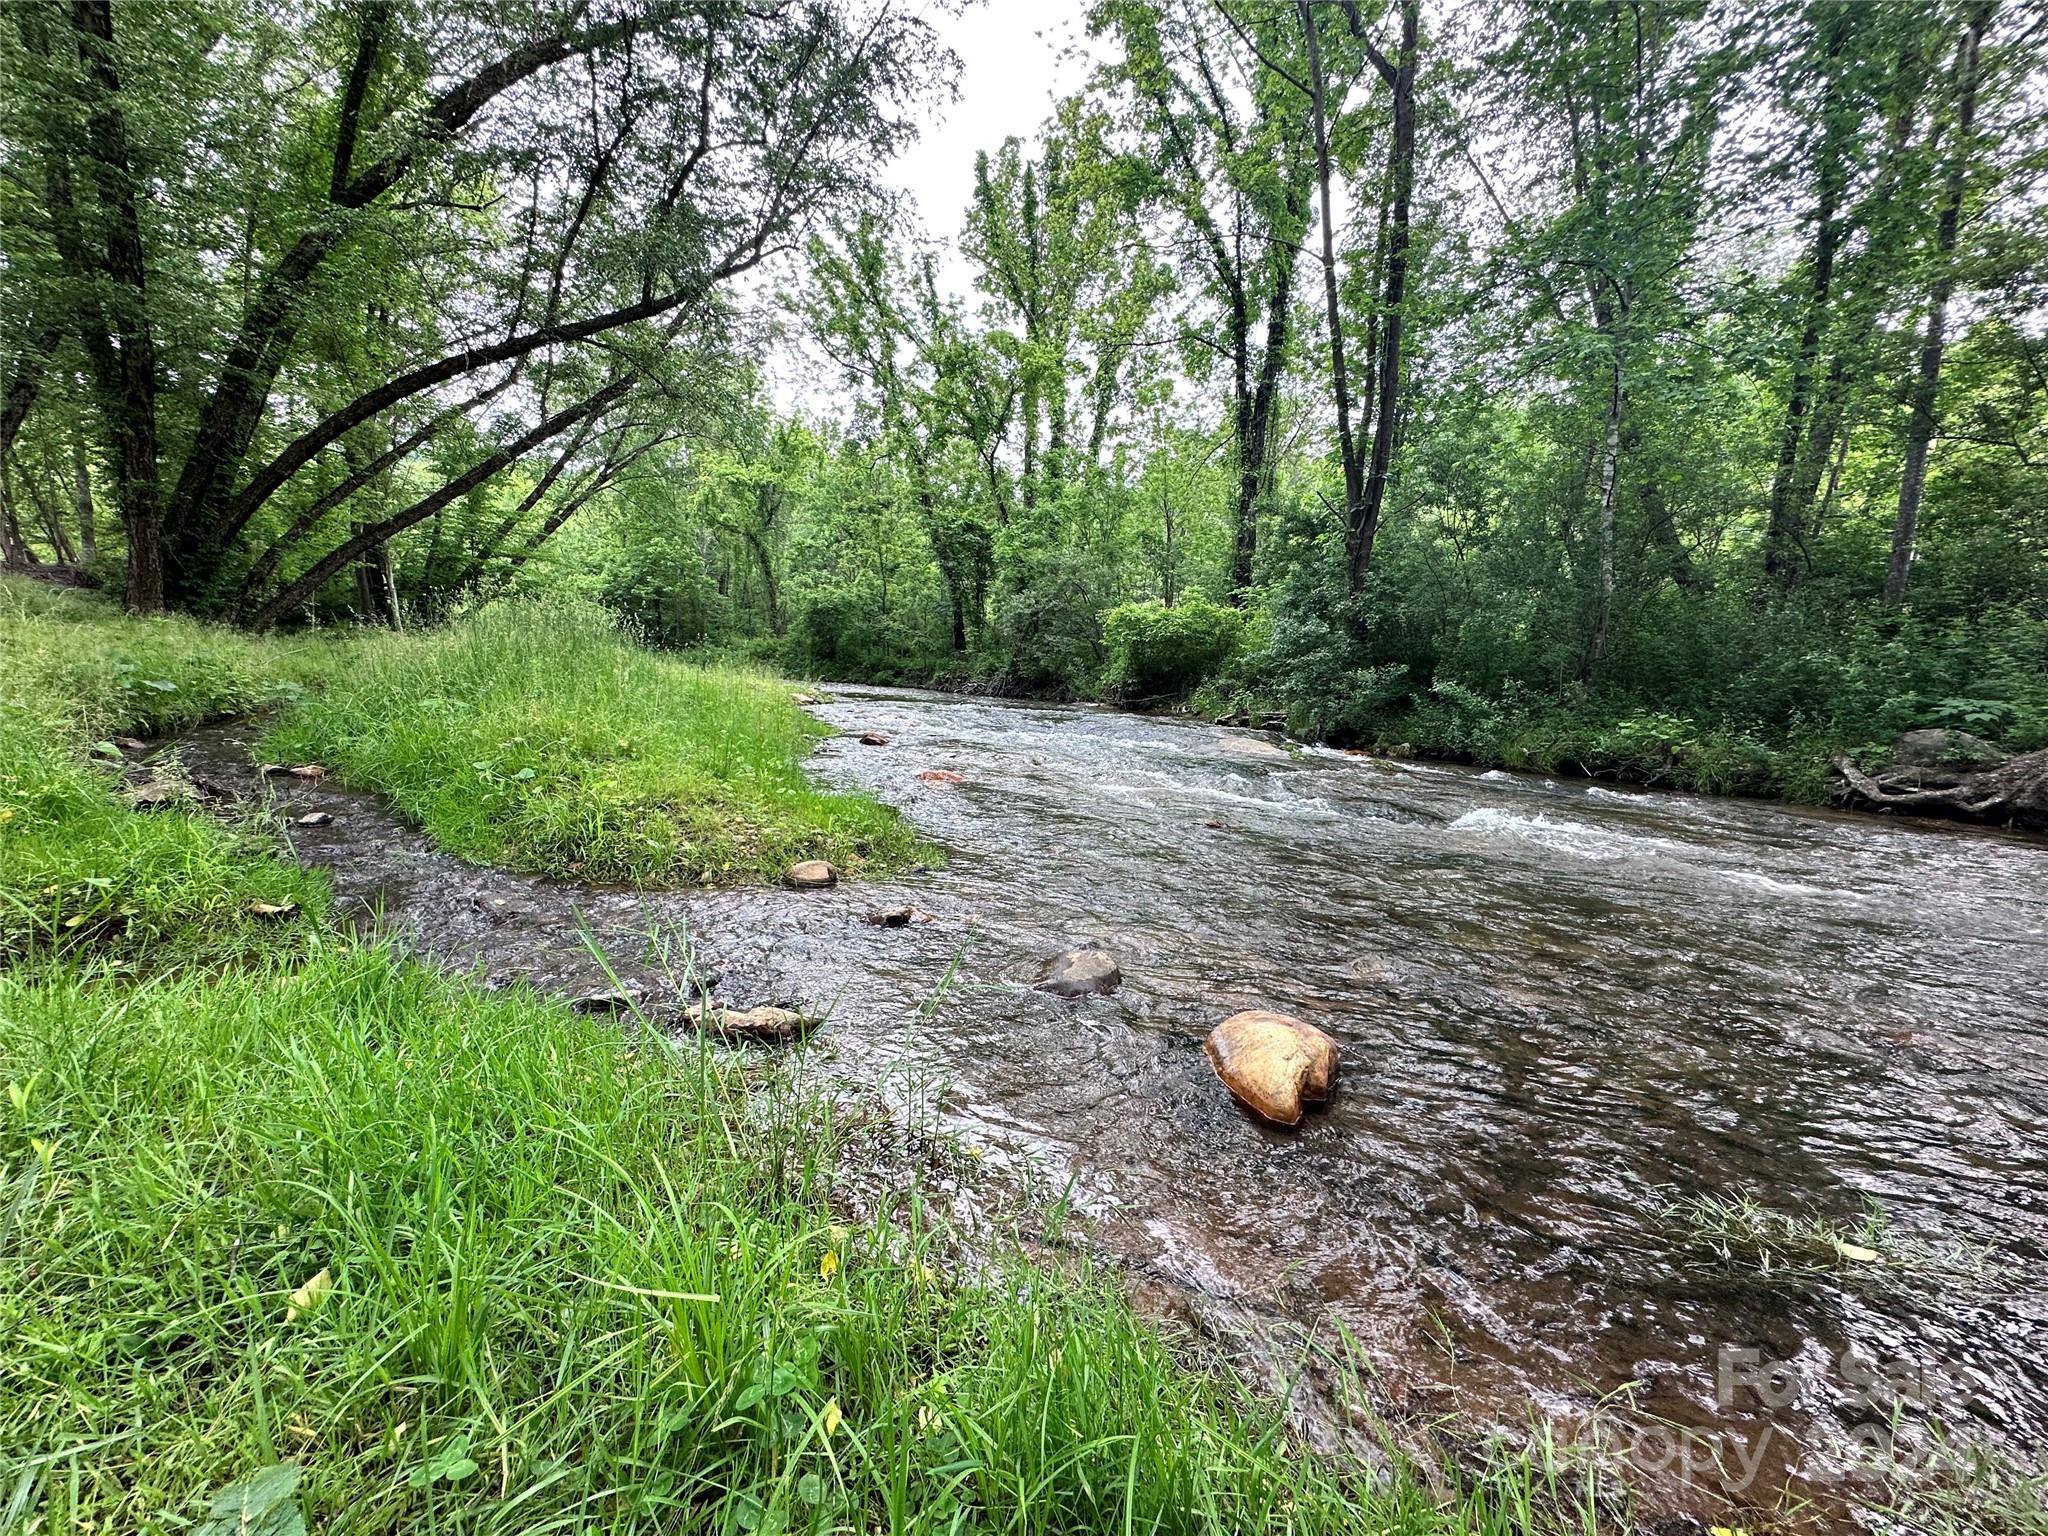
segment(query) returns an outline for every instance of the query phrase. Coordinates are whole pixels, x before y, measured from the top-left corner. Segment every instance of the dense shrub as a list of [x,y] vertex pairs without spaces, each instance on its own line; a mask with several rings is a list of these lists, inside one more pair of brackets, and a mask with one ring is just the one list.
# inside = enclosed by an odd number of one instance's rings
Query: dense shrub
[[1124,699],[1141,700],[1183,696],[1219,670],[1234,655],[1244,640],[1244,618],[1237,610],[1215,603],[1195,589],[1171,607],[1157,601],[1126,603],[1107,610],[1103,616],[1104,644],[1110,658],[1104,681],[1107,691]]
[[1100,567],[1079,551],[1062,551],[1037,562],[1022,581],[996,596],[989,637],[994,667],[1009,683],[1031,692],[1082,696],[1094,691],[1105,661]]
[[782,644],[782,661],[795,672],[835,679],[856,679],[896,684],[928,682],[943,670],[949,653],[939,636],[903,610],[884,611],[858,593],[838,592],[813,595],[799,609]]

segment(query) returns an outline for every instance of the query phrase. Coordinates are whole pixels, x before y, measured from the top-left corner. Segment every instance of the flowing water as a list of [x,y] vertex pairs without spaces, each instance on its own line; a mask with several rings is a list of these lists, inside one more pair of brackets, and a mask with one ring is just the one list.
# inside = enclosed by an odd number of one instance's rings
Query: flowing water
[[[377,908],[444,960],[574,991],[600,984],[572,931],[586,919],[636,980],[630,937],[652,920],[686,926],[724,1001],[830,1008],[811,1050],[833,1070],[873,1085],[942,1082],[946,1116],[992,1150],[1025,1151],[1072,1189],[1094,1239],[1179,1314],[1237,1341],[1354,1352],[1375,1415],[1410,1441],[1451,1412],[1463,1426],[1601,1433],[1665,1508],[1714,1507],[1718,1495],[1769,1507],[1787,1481],[1837,1520],[1871,1454],[1921,1455],[1933,1430],[2033,1460],[2048,1435],[2048,841],[1281,747],[1273,738],[1116,712],[848,689],[818,712],[835,725],[889,733],[885,748],[835,738],[815,762],[824,781],[884,797],[950,852],[944,868],[881,885],[651,897],[553,886],[461,865],[403,831],[375,801],[331,785],[289,787],[296,809],[334,809],[333,827],[291,830],[345,899]],[[1307,1017],[1339,1041],[1343,1066],[1333,1103],[1290,1134],[1254,1123],[1212,1077],[1200,1041],[1223,1016],[1256,1005]],[[1764,1273],[1739,1241],[1724,1256],[1668,1208],[1703,1193],[1858,1229],[1846,1254],[1821,1243],[1821,1273]],[[1114,996],[1068,1003],[1031,987],[1056,952],[1086,942],[1112,950],[1126,978]],[[250,731],[202,731],[181,749],[202,776],[240,772]],[[867,909],[913,903],[934,920],[891,930],[863,923]],[[1342,1397],[1323,1368],[1300,1391]],[[957,786],[918,780],[930,768],[963,774]],[[1886,1230],[1861,1235],[1874,1204]]]

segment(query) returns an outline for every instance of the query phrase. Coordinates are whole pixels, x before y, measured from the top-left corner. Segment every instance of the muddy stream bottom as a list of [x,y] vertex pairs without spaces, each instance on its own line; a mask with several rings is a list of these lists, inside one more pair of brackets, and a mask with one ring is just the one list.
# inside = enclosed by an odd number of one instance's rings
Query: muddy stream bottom
[[[293,813],[332,811],[331,826],[286,828],[300,859],[328,869],[344,912],[394,928],[446,966],[580,996],[612,987],[579,936],[594,933],[627,986],[659,1001],[668,985],[644,954],[651,927],[686,935],[722,1001],[826,1011],[806,1063],[913,1105],[1072,1193],[1094,1243],[1128,1268],[1141,1297],[1286,1374],[1310,1435],[1331,1450],[1371,1443],[1364,1413],[1406,1444],[1477,1443],[1491,1429],[1599,1444],[1652,1517],[1800,1507],[1795,1529],[1855,1529],[1896,1468],[1922,1468],[1947,1443],[2038,1464],[2048,1425],[2048,841],[1284,748],[1268,737],[1100,710],[845,688],[817,712],[839,727],[888,733],[884,748],[836,737],[814,759],[820,780],[887,799],[951,853],[944,869],[817,892],[627,893],[551,884],[474,867],[436,851],[370,794],[252,773],[253,723],[206,728],[171,748],[192,773]],[[1216,1021],[1255,1005],[1302,1015],[1339,1040],[1343,1066],[1334,1102],[1291,1134],[1257,1125],[1221,1090],[1199,1046]],[[1674,1203],[1704,1195],[1858,1233],[1809,1272],[1763,1274],[1738,1220],[1689,1221]],[[1055,953],[1091,941],[1114,952],[1126,979],[1114,996],[1067,1003],[1032,988]],[[935,920],[890,930],[865,924],[866,911],[914,903]]]

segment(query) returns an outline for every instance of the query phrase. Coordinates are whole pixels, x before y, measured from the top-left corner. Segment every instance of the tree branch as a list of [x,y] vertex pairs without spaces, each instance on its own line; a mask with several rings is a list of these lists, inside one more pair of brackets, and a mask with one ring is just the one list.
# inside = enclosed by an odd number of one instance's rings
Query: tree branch
[[547,418],[523,435],[489,455],[465,472],[391,517],[365,527],[331,551],[261,605],[249,619],[250,627],[262,633],[318,590],[320,586],[372,548],[420,522],[481,485],[539,445],[590,416],[600,414],[627,393],[634,379],[626,374],[589,397]]

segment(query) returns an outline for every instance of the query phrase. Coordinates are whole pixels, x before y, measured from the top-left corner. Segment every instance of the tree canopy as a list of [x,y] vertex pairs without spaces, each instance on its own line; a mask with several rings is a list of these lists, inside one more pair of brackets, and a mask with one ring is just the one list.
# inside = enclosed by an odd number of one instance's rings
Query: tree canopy
[[1155,613],[1200,599],[1203,699],[1344,737],[1418,733],[1447,748],[1543,715],[1852,741],[1948,717],[2048,742],[2048,198],[2047,14],[2031,0],[1789,0],[1731,9],[1688,0],[1456,7],[1419,0],[1093,0],[1086,85],[998,143],[958,145],[973,191],[928,232],[887,189],[890,163],[948,78],[941,38],[891,7],[824,0],[673,5],[657,0],[139,7],[29,2],[10,10],[1,127],[4,554],[120,583],[133,608],[177,607],[254,624],[435,614],[516,586],[566,582],[600,596],[662,643],[735,645],[821,673],[1138,696],[1131,637],[1182,633]]

